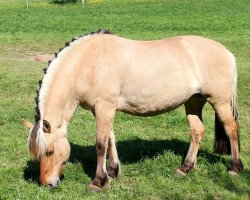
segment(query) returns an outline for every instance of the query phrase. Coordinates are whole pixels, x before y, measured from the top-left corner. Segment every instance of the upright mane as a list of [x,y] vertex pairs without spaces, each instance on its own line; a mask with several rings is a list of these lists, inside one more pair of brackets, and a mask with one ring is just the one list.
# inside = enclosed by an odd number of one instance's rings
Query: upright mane
[[36,104],[35,109],[36,114],[35,115],[35,120],[36,124],[32,129],[30,132],[28,142],[29,150],[31,155],[33,159],[38,159],[45,154],[47,146],[47,142],[45,136],[42,125],[43,121],[40,121],[42,116],[41,108],[44,104],[44,102],[48,92],[48,88],[52,82],[53,80],[53,75],[57,73],[57,70],[59,66],[59,61],[62,56],[66,54],[68,49],[73,47],[74,46],[79,42],[101,34],[112,34],[111,32],[103,29],[97,30],[99,31],[88,33],[90,34],[81,35],[73,38],[70,42],[66,42],[64,48],[60,49],[58,53],[55,53],[55,56],[53,60],[49,60],[48,63],[48,68],[43,68],[44,74],[43,79],[39,81],[39,86],[36,92],[35,103]]
[[65,50],[71,46],[72,46],[72,44],[80,40],[82,40],[101,34],[111,34],[113,33],[109,31],[104,29],[99,29],[97,31],[82,35],[74,37],[70,42],[66,42],[64,47],[60,49],[58,53],[55,53],[55,56],[53,60],[49,60],[48,63],[48,68],[44,68],[43,71],[44,71],[44,75],[42,79],[38,82],[39,84],[39,86],[36,92],[35,103],[35,113],[36,111],[35,118],[35,122],[37,122],[41,119],[41,115],[39,103],[41,94],[41,88],[44,81],[45,75],[46,75],[48,71],[56,71],[52,69],[53,70],[49,69],[53,67],[55,68],[57,66],[53,66],[56,61],[59,58],[62,51]]

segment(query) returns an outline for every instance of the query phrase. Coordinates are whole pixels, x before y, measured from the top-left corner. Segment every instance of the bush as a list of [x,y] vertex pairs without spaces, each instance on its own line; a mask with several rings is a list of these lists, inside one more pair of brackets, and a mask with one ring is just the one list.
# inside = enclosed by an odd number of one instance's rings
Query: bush
[[50,2],[57,4],[62,4],[71,3],[75,3],[78,1],[76,0],[53,0]]

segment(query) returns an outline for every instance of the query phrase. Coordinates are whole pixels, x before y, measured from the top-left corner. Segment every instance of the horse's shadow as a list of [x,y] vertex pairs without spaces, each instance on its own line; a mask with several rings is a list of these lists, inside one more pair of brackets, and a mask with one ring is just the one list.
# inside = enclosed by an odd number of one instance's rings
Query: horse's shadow
[[[120,161],[124,164],[128,163],[136,163],[146,158],[151,158],[157,155],[163,154],[165,150],[166,151],[170,151],[177,155],[182,156],[182,161],[183,161],[187,152],[190,143],[176,139],[168,140],[154,140],[152,141],[140,139],[133,139],[131,140],[117,142],[117,148],[119,156]],[[95,146],[83,146],[76,144],[71,143],[71,154],[68,162],[75,163],[81,163],[84,171],[89,177],[93,178],[95,173],[96,163],[96,153]],[[26,167],[25,167],[23,176],[25,180],[35,182],[39,184],[39,163],[35,161],[28,161]],[[204,158],[210,163],[222,162],[222,163],[226,164],[226,160],[218,155],[212,154],[204,150],[200,150],[199,153]]]
[[39,178],[39,163],[38,161],[30,160],[31,161],[27,161],[27,163],[24,169],[24,171],[23,176],[26,181],[37,183],[39,185],[40,185]]

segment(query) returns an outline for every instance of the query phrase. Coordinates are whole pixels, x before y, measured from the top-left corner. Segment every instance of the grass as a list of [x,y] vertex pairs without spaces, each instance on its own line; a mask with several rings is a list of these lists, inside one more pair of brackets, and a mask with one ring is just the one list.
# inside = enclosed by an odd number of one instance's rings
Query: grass
[[[191,1],[169,0],[130,0],[88,1],[83,9],[80,2],[74,4],[56,5],[43,1],[30,1],[28,10],[24,1],[5,0],[0,2],[0,139],[0,199],[173,199],[250,199],[250,137],[249,133],[250,91],[249,84],[250,48],[250,3],[246,0],[221,0]],[[111,182],[111,189],[100,193],[90,193],[86,187],[90,182],[94,175],[96,165],[95,144],[95,130],[94,117],[88,112],[78,108],[69,127],[69,139],[72,150],[70,160],[66,166],[63,179],[60,186],[55,190],[50,190],[39,186],[37,181],[39,173],[38,164],[30,160],[27,150],[27,131],[20,122],[23,117],[33,121],[35,91],[42,76],[42,69],[47,65],[45,61],[36,62],[36,57],[43,54],[49,54],[55,52],[74,36],[94,31],[100,28],[106,28],[118,35],[134,39],[141,39],[145,40],[163,38],[171,36],[192,34],[204,36],[219,41],[229,48],[236,55],[238,67],[238,106],[240,114],[241,136],[241,157],[246,169],[237,177],[228,176],[227,169],[231,162],[229,156],[220,156],[213,153],[213,127],[214,114],[212,109],[207,105],[204,111],[204,122],[206,129],[206,134],[202,142],[198,157],[198,164],[195,171],[184,177],[180,177],[175,174],[175,169],[180,166],[189,146],[189,131],[184,112],[183,107],[169,113],[155,117],[140,118],[117,112],[115,127],[119,156],[122,163],[122,176],[117,180]]]

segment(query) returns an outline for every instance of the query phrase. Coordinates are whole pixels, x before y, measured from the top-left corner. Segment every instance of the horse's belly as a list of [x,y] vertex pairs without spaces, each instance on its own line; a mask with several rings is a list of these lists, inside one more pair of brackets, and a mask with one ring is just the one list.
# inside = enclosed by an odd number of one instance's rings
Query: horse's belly
[[182,88],[182,92],[177,88],[172,87],[174,88],[168,88],[168,90],[159,90],[158,92],[152,91],[154,92],[150,92],[144,91],[145,92],[134,91],[128,94],[120,96],[117,110],[120,111],[132,114],[133,115],[145,116],[156,115],[172,110],[183,104],[191,95],[192,97],[193,92],[191,91],[186,90],[186,88]]

